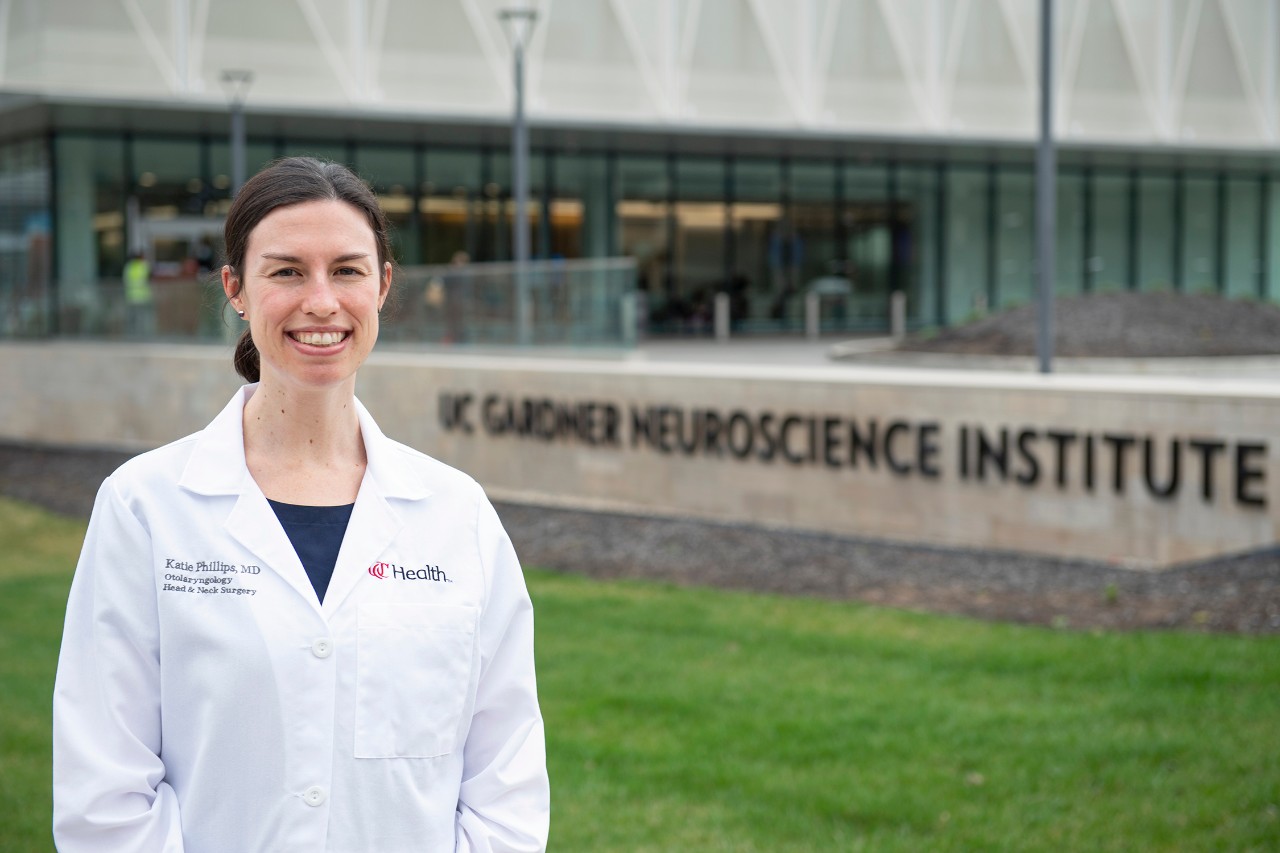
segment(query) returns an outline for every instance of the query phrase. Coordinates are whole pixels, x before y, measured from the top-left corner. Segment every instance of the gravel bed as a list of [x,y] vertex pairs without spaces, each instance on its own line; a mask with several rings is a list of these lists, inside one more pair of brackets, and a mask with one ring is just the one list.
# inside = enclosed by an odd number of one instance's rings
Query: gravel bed
[[[1228,299],[1213,295],[1185,295],[1170,293],[1111,293],[1055,299],[1054,311],[1054,354],[1065,357],[1123,357],[1127,358],[1261,355],[1280,353],[1280,305],[1248,299]],[[967,324],[909,337],[898,348],[905,351],[995,355],[1035,355],[1038,309],[1032,304],[994,314]]]
[[[730,524],[498,503],[499,513],[525,563],[600,578],[646,578],[675,583],[859,601],[904,608],[1077,629],[1175,628],[1242,633],[1280,633],[1280,549],[1145,573],[1106,564],[998,552],[899,545],[887,542]],[[87,518],[100,482],[131,454],[116,451],[50,448],[0,443],[0,494],[32,502],[63,514]]]

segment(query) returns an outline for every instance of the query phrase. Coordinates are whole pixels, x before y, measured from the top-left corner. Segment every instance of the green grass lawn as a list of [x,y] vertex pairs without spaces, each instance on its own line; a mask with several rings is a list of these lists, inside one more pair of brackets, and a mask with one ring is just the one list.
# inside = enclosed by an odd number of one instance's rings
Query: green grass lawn
[[[636,583],[601,583],[537,570],[528,576],[537,612],[539,673],[553,785],[552,851],[1280,850],[1280,639],[1163,632],[1085,633],[993,624],[863,606]],[[65,595],[84,525],[0,499],[0,779],[0,851],[49,850],[49,699]]]

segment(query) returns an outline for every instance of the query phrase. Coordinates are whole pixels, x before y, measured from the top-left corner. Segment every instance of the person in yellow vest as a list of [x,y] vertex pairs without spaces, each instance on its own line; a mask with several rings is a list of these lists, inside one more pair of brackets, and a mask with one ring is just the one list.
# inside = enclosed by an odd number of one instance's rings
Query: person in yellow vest
[[131,337],[150,337],[155,333],[153,296],[150,281],[150,266],[141,252],[134,252],[123,268],[124,292],[126,309],[127,331]]

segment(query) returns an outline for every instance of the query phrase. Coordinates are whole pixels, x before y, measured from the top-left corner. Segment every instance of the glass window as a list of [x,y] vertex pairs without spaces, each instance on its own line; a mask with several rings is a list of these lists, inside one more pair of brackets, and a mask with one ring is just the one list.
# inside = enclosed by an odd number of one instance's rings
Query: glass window
[[997,172],[997,202],[998,218],[995,238],[998,252],[996,263],[996,306],[1003,308],[1026,304],[1033,299],[1035,274],[1034,251],[1034,218],[1033,214],[1034,192],[1032,172],[1021,169],[1005,169]]
[[1225,293],[1232,297],[1257,297],[1259,293],[1259,283],[1262,270],[1259,240],[1261,191],[1258,178],[1231,178],[1227,183],[1227,203],[1220,215],[1226,216],[1225,229],[1227,246]]
[[668,161],[655,157],[623,157],[616,160],[617,200],[614,205],[618,248],[622,255],[636,258],[638,288],[646,293],[650,320],[660,329],[661,319],[669,315],[668,303],[674,292],[674,271],[671,265],[670,236],[674,230],[674,208],[668,203],[671,192]]
[[281,156],[308,156],[350,165],[351,153],[347,145],[341,142],[299,141],[290,140],[284,144]]
[[1218,292],[1216,243],[1217,207],[1217,181],[1211,177],[1187,176],[1184,180],[1182,254],[1183,288],[1187,293],[1211,293]]
[[[209,184],[205,212],[209,216],[225,217],[226,212],[230,205],[230,191],[232,167],[229,141],[221,135],[209,141]],[[278,157],[272,143],[250,139],[246,141],[245,160],[246,180]]]
[[221,228],[211,222],[204,222],[205,206],[213,187],[205,181],[201,143],[195,140],[134,139],[131,156],[134,181],[127,210],[129,248],[143,251],[151,265],[151,277],[156,280],[190,278],[196,275],[201,242],[207,233],[215,233]]
[[1083,291],[1084,269],[1083,258],[1084,199],[1083,186],[1084,176],[1081,171],[1061,170],[1057,178],[1056,197],[1055,294],[1061,296],[1077,295]]
[[714,295],[725,287],[725,234],[726,230],[725,179],[725,163],[717,159],[688,158],[677,161],[674,259],[676,286],[668,307],[672,314],[671,319],[687,331],[710,331],[713,317]]
[[482,190],[482,160],[480,152],[444,149],[429,149],[424,155],[423,173],[426,177],[420,188],[420,257],[425,264],[447,264],[457,252],[464,252],[472,259],[479,259],[480,226]]
[[988,265],[987,214],[987,172],[957,168],[949,171],[947,197],[948,316],[955,325],[988,313],[986,278]]
[[1175,278],[1174,253],[1175,185],[1171,176],[1146,174],[1139,177],[1138,198],[1138,289],[1144,291],[1173,291]]
[[49,329],[48,292],[51,281],[51,220],[48,151],[42,139],[0,145],[0,338],[45,332]]
[[837,225],[838,204],[837,189],[837,167],[831,163],[802,162],[792,162],[789,169],[789,213],[801,251],[799,261],[799,285],[804,292],[824,277],[846,278],[846,269],[844,250]]
[[398,263],[409,265],[419,263],[420,240],[417,233],[420,218],[414,212],[415,156],[412,148],[363,145],[357,148],[355,169],[373,188],[390,225],[393,252]]
[[782,318],[782,308],[798,287],[804,256],[803,240],[795,231],[783,205],[782,164],[777,160],[765,161],[744,160],[732,162],[733,202],[730,208],[733,262],[727,291],[730,295],[731,319],[735,325],[769,325]]
[[552,166],[550,173],[553,181],[549,189],[546,205],[548,227],[540,230],[541,239],[545,240],[544,256],[569,258],[610,256],[612,249],[613,190],[610,180],[607,158],[603,155],[563,154],[548,159]]
[[897,178],[898,218],[894,247],[901,278],[899,284],[906,296],[907,321],[914,325],[935,325],[938,321],[937,278],[937,170],[931,167],[900,167]]
[[1114,292],[1126,290],[1129,286],[1129,254],[1128,249],[1130,184],[1128,175],[1114,172],[1095,172],[1092,176],[1091,199],[1091,231],[1090,240],[1091,254],[1087,261],[1088,290],[1095,292]]
[[887,325],[893,244],[893,231],[896,219],[890,199],[888,168],[875,166],[847,166],[843,173],[844,205],[840,215],[842,235],[845,241],[846,275],[852,283],[853,294],[849,301],[849,324],[884,329]]
[[1280,178],[1269,178],[1267,198],[1268,223],[1267,236],[1267,289],[1268,297],[1280,305]]

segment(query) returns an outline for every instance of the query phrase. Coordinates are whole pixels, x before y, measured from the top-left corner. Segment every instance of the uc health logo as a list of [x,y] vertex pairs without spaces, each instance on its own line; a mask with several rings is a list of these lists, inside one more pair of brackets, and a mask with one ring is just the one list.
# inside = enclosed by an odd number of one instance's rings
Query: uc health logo
[[437,566],[427,565],[418,569],[411,569],[385,562],[375,562],[367,569],[370,575],[379,580],[386,580],[389,576],[393,579],[415,581],[429,581],[447,583],[452,583],[445,572]]

